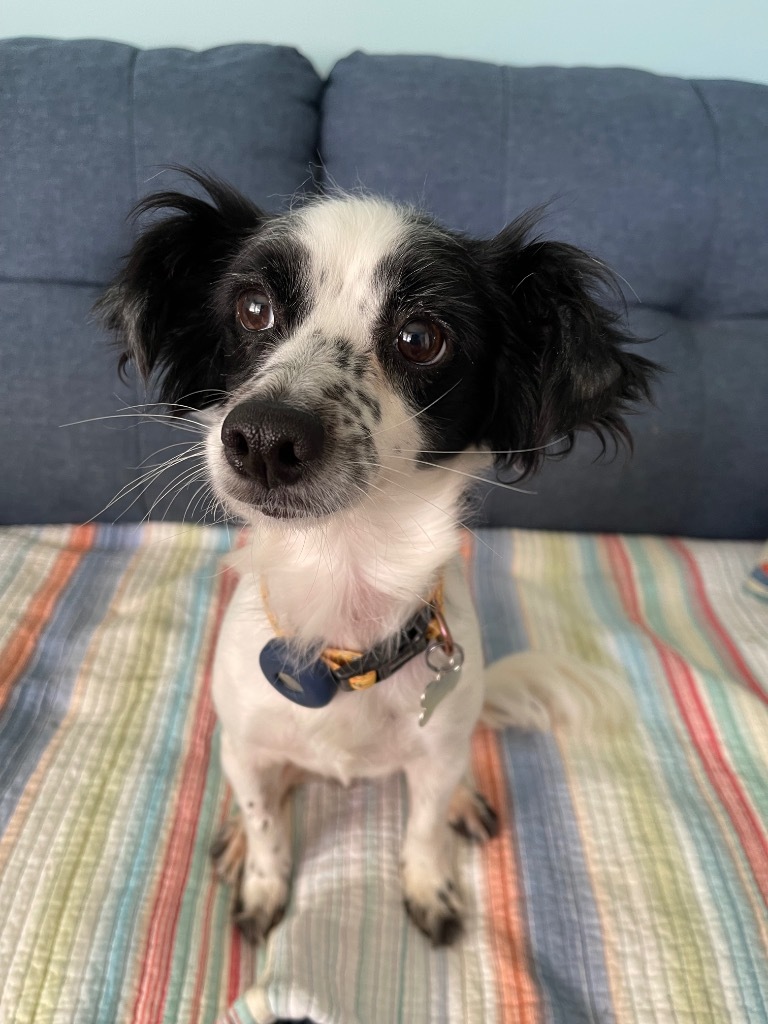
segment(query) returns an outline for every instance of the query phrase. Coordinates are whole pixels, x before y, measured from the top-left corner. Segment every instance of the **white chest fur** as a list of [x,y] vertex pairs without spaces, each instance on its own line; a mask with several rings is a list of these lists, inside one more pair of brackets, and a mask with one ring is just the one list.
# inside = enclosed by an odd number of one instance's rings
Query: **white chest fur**
[[[465,741],[479,713],[483,698],[482,659],[477,623],[461,565],[456,558],[448,565],[445,576],[445,602],[450,628],[465,650],[465,664],[460,683],[438,708],[425,728],[419,726],[420,696],[432,676],[423,654],[418,655],[392,676],[365,692],[339,692],[325,709],[304,708],[289,701],[269,684],[261,671],[258,658],[263,647],[274,635],[264,612],[258,580],[245,568],[223,623],[215,661],[213,693],[217,711],[230,742],[253,764],[292,763],[306,770],[348,782],[355,778],[390,774],[428,752],[434,744],[450,742],[451,734]],[[354,629],[354,623],[335,643],[358,644],[362,634]],[[383,623],[394,613],[380,597]],[[370,618],[366,618],[363,633],[370,629]]]

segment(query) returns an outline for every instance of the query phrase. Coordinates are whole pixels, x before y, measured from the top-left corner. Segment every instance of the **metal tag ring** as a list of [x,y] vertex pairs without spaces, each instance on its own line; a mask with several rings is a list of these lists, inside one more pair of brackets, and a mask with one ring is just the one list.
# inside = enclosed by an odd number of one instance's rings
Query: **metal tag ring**
[[[446,645],[442,640],[435,640],[430,643],[427,648],[425,654],[426,662],[429,668],[436,672],[446,671],[452,669],[462,666],[464,659],[464,652],[462,647],[454,641],[452,653],[449,655],[445,649]],[[444,664],[440,665],[434,663],[433,656],[436,651],[441,651],[446,659]]]

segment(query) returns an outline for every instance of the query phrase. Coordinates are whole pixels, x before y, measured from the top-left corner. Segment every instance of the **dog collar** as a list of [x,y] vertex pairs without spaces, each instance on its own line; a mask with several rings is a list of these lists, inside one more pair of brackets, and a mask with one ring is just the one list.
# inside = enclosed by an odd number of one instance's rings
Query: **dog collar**
[[397,634],[363,652],[327,646],[316,660],[307,664],[297,656],[272,611],[265,585],[262,580],[262,601],[275,637],[264,646],[260,655],[260,664],[265,677],[275,689],[288,699],[305,707],[323,707],[331,701],[338,691],[365,691],[392,675],[410,660],[425,651],[430,643],[440,638],[450,651],[453,643],[443,615],[443,588],[441,580],[426,604],[411,617]]

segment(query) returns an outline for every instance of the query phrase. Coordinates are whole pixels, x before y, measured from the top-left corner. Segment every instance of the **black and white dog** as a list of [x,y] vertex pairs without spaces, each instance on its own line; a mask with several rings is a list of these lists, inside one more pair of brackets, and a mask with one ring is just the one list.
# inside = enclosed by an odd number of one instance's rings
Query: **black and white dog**
[[281,916],[289,897],[290,848],[281,804],[298,771],[349,780],[406,772],[410,816],[400,862],[406,906],[414,921],[437,944],[449,943],[461,930],[463,907],[452,864],[449,824],[481,841],[495,832],[495,815],[467,783],[470,737],[485,705],[489,721],[529,724],[538,717],[536,696],[556,689],[568,669],[557,664],[543,677],[536,655],[517,655],[484,675],[478,626],[458,554],[467,487],[484,466],[513,467],[524,477],[538,466],[555,438],[568,448],[577,429],[594,430],[604,441],[629,439],[624,416],[632,404],[649,396],[654,364],[622,349],[629,338],[599,296],[610,277],[596,260],[569,245],[529,238],[534,219],[525,217],[484,242],[447,230],[419,213],[371,197],[341,196],[316,200],[279,217],[265,214],[222,182],[193,174],[209,201],[169,191],[146,199],[142,211],[169,211],[138,239],[123,270],[98,307],[144,378],[155,375],[167,406],[205,410],[207,470],[220,503],[252,527],[237,587],[218,642],[213,695],[221,722],[224,767],[241,812],[215,851],[221,874],[238,884],[237,919],[248,935],[258,942]]

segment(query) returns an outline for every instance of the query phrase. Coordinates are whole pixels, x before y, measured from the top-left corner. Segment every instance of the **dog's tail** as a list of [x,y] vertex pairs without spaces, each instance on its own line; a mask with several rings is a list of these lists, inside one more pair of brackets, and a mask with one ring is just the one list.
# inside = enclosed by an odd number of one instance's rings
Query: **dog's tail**
[[611,731],[621,728],[631,718],[631,699],[627,684],[605,669],[568,657],[531,650],[510,655],[485,667],[486,697],[481,720],[490,727],[499,729],[511,726],[531,730],[547,730],[554,727],[564,727],[576,733],[599,727]]

